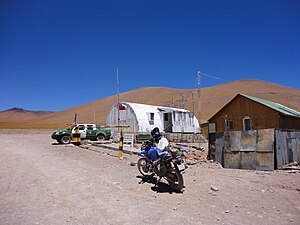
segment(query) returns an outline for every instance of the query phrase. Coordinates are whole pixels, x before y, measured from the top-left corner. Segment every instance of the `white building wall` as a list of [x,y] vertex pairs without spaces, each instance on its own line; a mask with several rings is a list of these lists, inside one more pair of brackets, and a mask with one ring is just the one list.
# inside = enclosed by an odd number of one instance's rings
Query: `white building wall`
[[[163,117],[163,113],[170,112],[172,113],[172,121],[173,125],[172,128],[172,132],[186,132],[195,133],[199,132],[199,126],[198,121],[194,115],[188,110],[148,105],[143,104],[122,102],[122,104],[126,106],[125,110],[119,110],[120,121],[120,125],[129,125],[129,128],[124,128],[124,132],[150,132],[154,127],[158,127],[162,132],[164,128]],[[116,126],[118,123],[118,104],[115,104],[112,108],[108,115],[106,122],[106,126]],[[153,114],[155,120],[151,120],[151,113]]]
[[[158,109],[154,106],[144,105],[145,104],[129,103],[121,103],[126,106],[125,110],[119,110],[120,125],[128,125],[129,127],[128,128],[124,128],[124,132],[150,132],[154,127],[158,127],[162,130],[162,125]],[[106,126],[117,126],[118,124],[118,104],[115,104],[110,111],[106,120]],[[153,113],[154,117],[153,124],[149,124],[150,118],[150,113]]]
[[[162,127],[162,122],[160,118],[159,111],[156,106],[147,105],[135,103],[129,103],[130,106],[133,110],[137,119],[139,125],[138,132],[150,132],[154,127],[158,127],[161,131]],[[154,120],[150,120],[151,114],[151,112],[154,116]],[[151,125],[150,123],[149,121],[151,121]]]
[[200,131],[199,126],[198,120],[197,119],[193,114],[192,112],[183,112],[173,111],[172,114],[173,129],[171,130],[174,132],[195,133],[197,133]]
[[[119,121],[119,125],[125,125],[130,127],[128,128],[125,127],[123,128],[125,132],[134,132],[134,131],[138,126],[138,122],[135,116],[134,111],[129,107],[127,105],[125,110],[120,110],[119,112],[119,116],[120,120]],[[111,126],[111,129],[114,130],[118,130],[118,127],[115,128],[113,127],[118,125],[118,106],[117,104],[113,106],[108,115],[106,121],[106,126]]]

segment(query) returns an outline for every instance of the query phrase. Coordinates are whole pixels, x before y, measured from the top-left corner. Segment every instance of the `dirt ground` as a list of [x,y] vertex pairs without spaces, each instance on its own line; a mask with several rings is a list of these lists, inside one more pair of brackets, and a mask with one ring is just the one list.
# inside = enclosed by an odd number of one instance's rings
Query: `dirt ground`
[[118,159],[116,151],[90,146],[86,149],[70,145],[58,145],[50,136],[52,131],[28,130],[0,130],[0,224],[47,224],[51,225],[72,224],[198,224],[300,224],[300,173],[293,171],[273,171],[269,172],[226,169],[221,168],[216,164],[203,160],[199,160],[188,167],[184,174],[185,187],[182,193],[172,192],[163,180],[156,186],[153,181],[143,180],[134,164],[138,159],[137,155],[124,155],[124,159]]

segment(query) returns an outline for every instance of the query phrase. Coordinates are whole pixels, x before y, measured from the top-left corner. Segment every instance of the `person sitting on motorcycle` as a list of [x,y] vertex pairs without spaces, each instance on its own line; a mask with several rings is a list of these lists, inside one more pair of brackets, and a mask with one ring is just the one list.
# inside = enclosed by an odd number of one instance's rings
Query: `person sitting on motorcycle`
[[152,130],[151,131],[152,141],[158,143],[160,139],[162,136],[160,132],[158,127],[156,127]]
[[[150,139],[149,146],[148,150],[149,148],[148,154],[152,155],[157,157],[151,157],[158,159],[161,152],[166,151],[169,144],[168,140],[164,137],[163,138],[160,132],[158,127],[155,127],[152,131],[151,129],[151,134],[152,138]],[[152,146],[156,146],[158,148],[151,148],[150,145]]]
[[151,138],[145,142],[145,150],[146,150],[148,155],[150,156],[151,160],[156,161],[158,159],[158,155],[156,145],[156,143],[158,143],[161,136],[160,132],[158,127],[157,127],[152,130],[151,129],[150,135],[151,133]]
[[169,143],[167,139],[161,135],[161,134],[158,127],[156,127],[151,131],[151,135],[154,140],[157,144],[158,149],[160,149],[162,151],[168,150],[165,148],[169,146]]
[[161,137],[161,133],[160,135],[159,129],[160,128],[156,127],[152,130],[151,129],[150,135],[151,133],[151,137],[150,139],[145,141],[144,143],[145,147],[145,151],[146,149],[147,151],[151,149],[151,147],[152,147],[156,146],[157,142],[158,144]]
[[149,153],[151,154],[155,154],[156,158],[157,159],[152,162],[154,166],[155,165],[159,163],[160,163],[159,172],[161,175],[165,173],[166,172],[166,168],[165,159],[166,153],[169,149],[169,144],[168,140],[164,137],[162,135],[159,131],[159,129],[160,128],[156,127],[151,131],[151,135],[153,140],[153,145],[155,141],[156,144],[157,142],[156,149],[153,148],[149,151],[154,151]]

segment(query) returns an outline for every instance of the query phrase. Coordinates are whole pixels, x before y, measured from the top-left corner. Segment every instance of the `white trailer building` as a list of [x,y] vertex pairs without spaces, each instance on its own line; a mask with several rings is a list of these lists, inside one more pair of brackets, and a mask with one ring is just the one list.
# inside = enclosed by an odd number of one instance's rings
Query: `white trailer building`
[[[122,103],[114,105],[111,109],[107,117],[106,122],[106,126],[115,126],[119,125],[130,126],[124,129],[125,132],[150,132],[154,127],[158,127],[162,132],[171,133],[199,133],[199,124],[197,118],[190,111],[183,109],[174,108],[141,104],[136,103],[122,102]],[[119,123],[117,122],[119,117]]]

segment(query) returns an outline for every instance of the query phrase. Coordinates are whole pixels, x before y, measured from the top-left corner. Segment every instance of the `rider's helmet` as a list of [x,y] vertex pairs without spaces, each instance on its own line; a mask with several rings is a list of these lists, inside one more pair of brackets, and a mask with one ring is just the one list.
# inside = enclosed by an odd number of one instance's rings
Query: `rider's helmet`
[[156,127],[152,130],[151,131],[151,135],[156,142],[158,142],[158,141],[161,137],[162,136],[160,132],[158,127]]

